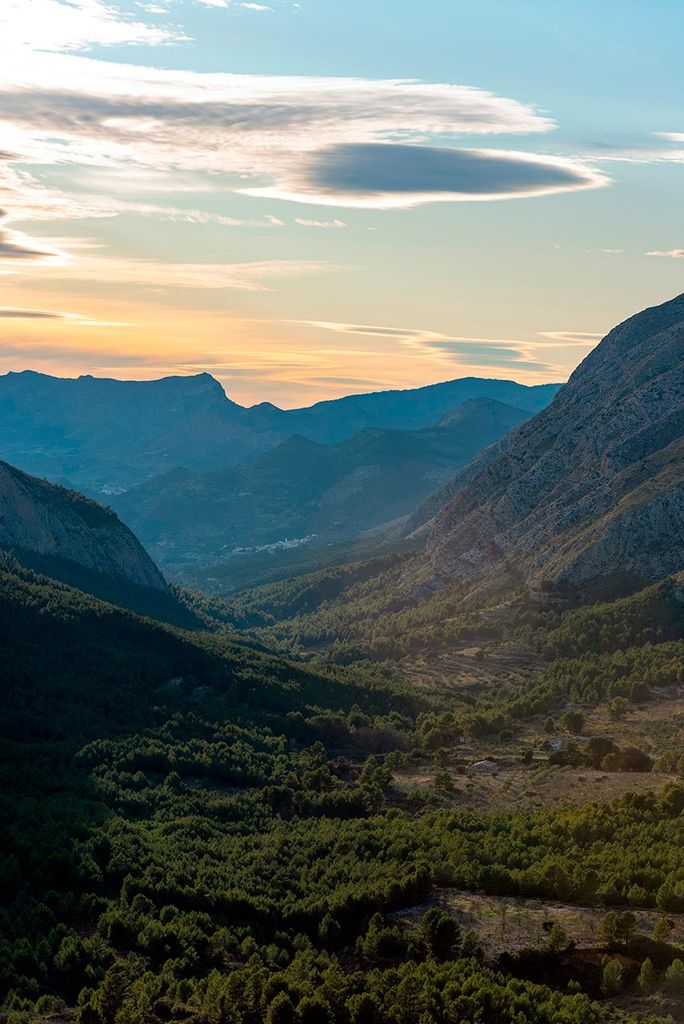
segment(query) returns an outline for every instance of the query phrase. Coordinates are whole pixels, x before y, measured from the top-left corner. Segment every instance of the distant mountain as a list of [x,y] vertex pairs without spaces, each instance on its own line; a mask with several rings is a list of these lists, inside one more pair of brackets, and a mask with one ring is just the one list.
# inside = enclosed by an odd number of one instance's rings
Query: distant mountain
[[463,378],[410,390],[388,391],[349,396],[335,400],[320,402],[306,409],[292,410],[290,414],[297,422],[297,432],[323,442],[335,443],[370,427],[389,429],[418,430],[432,425],[466,401],[482,398],[490,398],[530,413],[536,413],[549,403],[560,388],[560,384],[525,386],[513,381],[475,378]]
[[528,418],[530,414],[492,399],[467,400],[432,427],[412,431],[368,428],[349,439],[330,446],[296,435],[246,465],[222,472],[196,473],[181,469],[151,480],[110,499],[169,572],[182,566],[226,560],[247,550],[303,543],[316,545],[355,537],[409,514],[434,487],[502,435]]
[[269,426],[270,418],[256,410],[248,417],[247,411],[229,400],[220,384],[208,374],[185,377],[171,377],[153,381],[121,381],[85,376],[74,379],[57,378],[28,371],[0,376],[0,455],[28,471],[97,494],[128,485],[178,465],[208,466],[238,460],[281,441],[282,432]]
[[16,553],[19,560],[34,566],[50,566],[56,578],[64,579],[70,574],[82,584],[86,578],[95,580],[94,591],[101,588],[96,581],[112,581],[125,587],[167,594],[168,589],[162,574],[127,527],[115,513],[80,495],[29,475],[5,463],[0,463],[0,549]]
[[425,556],[412,572],[413,585],[434,586],[459,579],[485,592],[545,583],[587,591],[596,586],[642,584],[684,569],[684,295],[662,305],[640,313],[614,328],[578,368],[550,406],[515,431],[500,447],[486,452],[451,481],[445,496],[451,498],[433,519]]
[[66,380],[29,371],[0,375],[0,457],[29,472],[98,496],[117,492],[171,469],[224,470],[264,453],[296,434],[319,443],[336,443],[372,426],[382,429],[423,429],[468,399],[489,397],[533,413],[549,402],[560,385],[523,386],[514,382],[469,378],[412,390],[382,392],[319,403],[307,409],[282,410],[266,402],[248,409],[229,400],[219,382],[206,373],[193,376],[169,377],[154,381],[123,381],[86,376]]

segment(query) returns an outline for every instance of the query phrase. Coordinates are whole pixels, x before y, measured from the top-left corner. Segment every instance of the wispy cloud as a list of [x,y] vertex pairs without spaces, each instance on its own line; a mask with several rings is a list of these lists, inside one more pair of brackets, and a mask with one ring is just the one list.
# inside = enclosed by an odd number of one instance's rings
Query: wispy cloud
[[557,331],[547,331],[537,332],[539,336],[547,338],[551,340],[561,342],[567,345],[582,347],[592,347],[604,337],[602,333],[588,332],[555,330]]
[[646,252],[645,256],[654,257],[666,257],[678,259],[679,258],[684,258],[684,248],[676,248],[669,250],[653,250]]
[[[77,193],[46,186],[27,170],[16,166],[16,158],[0,155],[0,203],[12,211],[12,221],[34,221],[76,219],[96,219],[123,216],[137,216],[196,224],[213,224],[223,227],[275,228],[285,227],[285,221],[271,213],[256,217],[236,217],[212,211],[157,202],[153,203],[130,200],[113,193],[120,184],[116,177],[110,193],[82,190]],[[159,180],[153,175],[151,189],[157,192],[160,187]],[[144,181],[137,180],[137,189],[144,188]],[[0,210],[0,217],[9,217],[7,211]],[[101,184],[105,186],[109,183],[106,176],[99,175],[105,179]]]
[[663,140],[680,144],[684,144],[684,132],[660,132],[656,133],[657,137],[664,139]]
[[0,70],[0,147],[21,155],[24,163],[89,165],[114,171],[120,168],[222,175],[224,188],[248,193],[343,205],[412,205],[420,201],[530,196],[604,185],[608,177],[577,161],[559,157],[495,150],[476,150],[424,144],[440,140],[451,144],[458,136],[543,133],[555,127],[552,120],[529,105],[469,86],[404,80],[215,74],[115,64],[67,54],[40,53],[21,46],[4,54]]
[[[513,368],[544,373],[561,373],[560,367],[547,359],[551,347],[548,343],[522,340],[449,335],[427,329],[379,326],[322,321],[298,321],[307,326],[339,334],[394,339],[401,345],[423,355],[431,355],[440,362],[453,362],[482,369],[498,369]],[[586,344],[593,344],[587,340]]]
[[158,45],[186,40],[187,36],[178,27],[154,26],[126,14],[112,3],[100,0],[3,0],[0,17],[3,50],[26,45],[42,51],[84,50],[95,44],[107,46],[126,44]]
[[5,210],[0,210],[0,264],[12,264],[17,261],[21,263],[33,263],[40,262],[51,265],[57,265],[63,261],[64,255],[59,251],[49,248],[43,243],[7,226],[9,222],[9,217]]
[[[603,144],[593,144],[591,156],[600,163],[609,163],[613,162],[622,163],[647,164],[668,163],[684,163],[684,132],[653,132],[645,142],[628,146],[622,146]],[[665,144],[675,144],[675,149],[670,145]]]
[[349,226],[342,220],[338,218],[331,220],[324,221],[315,219],[295,218],[295,223],[301,226],[322,229],[343,229]]
[[54,268],[49,276],[54,280],[87,281],[109,283],[125,283],[131,286],[176,289],[224,289],[246,291],[271,291],[278,282],[307,274],[322,273],[331,269],[329,264],[312,261],[278,260],[237,263],[185,263],[105,256],[94,252],[83,256],[77,253],[67,265]]
[[[0,306],[0,320],[28,320],[67,321],[71,324],[85,326],[110,327],[129,327],[134,325],[130,323],[118,321],[106,321],[81,315],[76,313],[37,309],[30,309],[18,307]],[[5,348],[3,344],[3,350],[6,354]]]

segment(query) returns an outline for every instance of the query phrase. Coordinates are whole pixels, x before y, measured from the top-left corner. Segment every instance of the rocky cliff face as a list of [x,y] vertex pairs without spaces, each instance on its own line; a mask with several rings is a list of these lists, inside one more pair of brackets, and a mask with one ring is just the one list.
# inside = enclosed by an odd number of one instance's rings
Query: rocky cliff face
[[80,495],[27,475],[4,462],[0,462],[0,549],[21,549],[43,556],[68,560],[95,572],[142,587],[166,592],[167,586],[161,574],[133,534],[114,513]]
[[433,517],[426,557],[415,580],[433,585],[453,578],[476,583],[481,590],[499,590],[525,582],[535,586],[544,581],[577,588],[587,587],[600,578],[626,576],[638,581],[651,581],[684,569],[684,295],[637,315],[615,328],[578,368],[550,406],[519,428],[499,450],[488,450],[450,483],[445,506]]

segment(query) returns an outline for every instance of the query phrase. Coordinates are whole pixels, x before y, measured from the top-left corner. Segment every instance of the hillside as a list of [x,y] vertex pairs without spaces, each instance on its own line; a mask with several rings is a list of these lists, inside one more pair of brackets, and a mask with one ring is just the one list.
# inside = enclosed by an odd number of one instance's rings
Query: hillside
[[491,399],[467,400],[432,427],[414,431],[370,429],[334,445],[324,445],[298,435],[291,438],[257,459],[225,472],[201,473],[178,470],[147,482],[111,499],[115,507],[134,529],[167,573],[180,574],[199,565],[226,563],[228,573],[230,560],[298,544],[309,550],[359,537],[364,532],[382,527],[412,512],[427,494],[480,451],[529,417],[525,412]]
[[[681,617],[669,588],[542,625],[537,642],[563,650],[566,627],[587,634],[587,644],[534,676],[479,689],[437,693],[397,685],[366,663],[359,672],[313,669],[246,649],[219,635],[189,634],[140,618],[4,561],[0,565],[0,645],[3,649],[0,813],[5,828],[0,856],[0,998],[10,1021],[77,1021],[86,1024],[247,1021],[407,1022],[406,1000],[438,1001],[443,1019],[496,1020],[502,1024],[603,1024],[616,1019],[612,993],[601,987],[605,960],[618,959],[625,1024],[649,1019],[632,1012],[637,972],[650,956],[662,1012],[678,1012],[677,965],[684,928],[681,854],[684,790],[649,754],[622,739],[643,734],[642,710],[666,701],[670,714],[666,764],[681,758]],[[569,697],[584,708],[581,744],[567,736],[564,714],[551,722],[565,761],[558,762],[541,724],[567,707]],[[610,738],[600,715],[619,695],[621,721]],[[496,757],[497,778],[480,778],[468,767],[474,759]],[[506,909],[513,902],[523,949],[506,927]],[[560,921],[551,941],[540,923]]]
[[566,588],[606,587],[611,581],[632,587],[682,570],[684,563],[684,295],[638,314],[613,329],[577,369],[551,405],[521,427],[498,453],[486,452],[448,485],[448,502],[432,521],[425,560],[414,570],[413,585],[441,586],[451,582],[476,584],[482,594],[547,582]]
[[384,429],[421,429],[432,424],[462,402],[488,396],[528,412],[536,412],[552,398],[560,385],[523,386],[515,382],[469,378],[410,390],[380,392],[321,403],[305,409],[283,410],[267,402],[246,409],[228,398],[220,383],[207,373],[149,381],[126,381],[83,376],[72,380],[26,371],[0,375],[0,456],[24,470],[95,495],[110,494],[177,467],[195,470],[219,470],[234,466],[267,451],[296,434],[321,443],[336,443],[370,427]]
[[0,548],[27,552],[50,559],[70,562],[104,576],[140,587],[164,592],[168,589],[164,578],[132,533],[113,512],[81,495],[30,476],[5,463],[0,463]]

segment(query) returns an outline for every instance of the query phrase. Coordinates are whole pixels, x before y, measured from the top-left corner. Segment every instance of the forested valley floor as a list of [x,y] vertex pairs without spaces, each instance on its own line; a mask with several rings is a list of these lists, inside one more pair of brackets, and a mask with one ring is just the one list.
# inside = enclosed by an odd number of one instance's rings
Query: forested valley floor
[[2,990],[9,1022],[77,1020],[83,1024],[160,1024],[171,1021],[241,1024],[394,1024],[472,1022],[552,1024],[682,1018],[684,979],[684,616],[677,582],[669,580],[621,600],[586,607],[521,600],[482,617],[459,613],[456,594],[423,604],[419,612],[386,605],[372,574],[401,571],[395,563],[331,571],[222,602],[182,595],[207,628],[190,632],[137,616],[5,560],[0,572],[1,636],[5,693],[1,812],[10,838],[2,853]]

